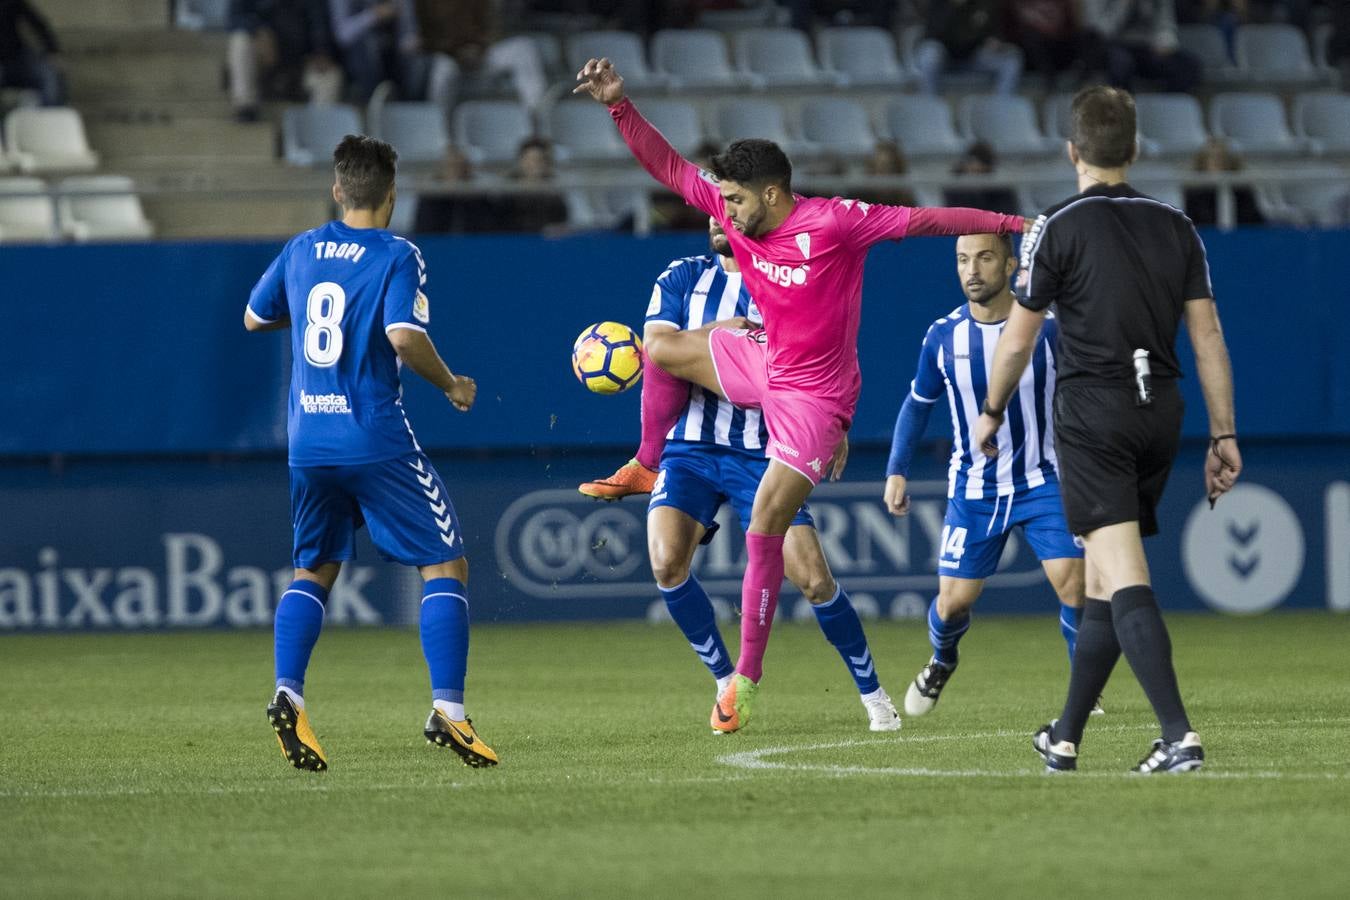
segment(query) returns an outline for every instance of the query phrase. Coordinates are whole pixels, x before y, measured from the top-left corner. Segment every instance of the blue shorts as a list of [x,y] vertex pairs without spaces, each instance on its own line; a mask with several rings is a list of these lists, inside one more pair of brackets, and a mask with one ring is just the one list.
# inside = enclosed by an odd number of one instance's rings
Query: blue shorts
[[1081,540],[1069,534],[1057,482],[1049,482],[1041,486],[1000,498],[973,500],[958,497],[949,499],[945,516],[938,562],[938,575],[968,579],[984,579],[995,573],[1009,535],[1013,527],[1022,526],[1023,535],[1039,560],[1084,557]]
[[[739,518],[742,529],[748,528],[755,494],[769,464],[768,458],[745,451],[715,444],[672,440],[668,442],[661,458],[658,477],[652,492],[649,510],[665,506],[673,507],[695,519],[708,530],[705,541],[716,529],[715,517],[722,504],[729,503]],[[803,505],[790,524],[814,526],[814,521],[807,506]]]
[[384,559],[412,566],[432,565],[459,559],[464,555],[461,529],[443,481],[424,454],[417,452],[393,459],[360,465],[290,467],[292,521],[294,532],[293,565],[310,570],[323,563],[355,558],[355,533],[364,523],[376,548]]

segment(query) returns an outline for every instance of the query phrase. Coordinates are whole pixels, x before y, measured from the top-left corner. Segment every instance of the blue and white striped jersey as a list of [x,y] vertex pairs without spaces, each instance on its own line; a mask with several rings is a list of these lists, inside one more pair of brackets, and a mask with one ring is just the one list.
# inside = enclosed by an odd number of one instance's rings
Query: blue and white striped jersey
[[948,476],[948,498],[992,499],[1057,481],[1052,419],[1052,407],[1056,376],[1056,342],[1059,327],[1052,314],[1047,315],[1030,362],[1009,402],[1004,422],[998,433],[999,455],[993,460],[971,445],[970,428],[978,418],[986,397],[989,375],[1003,322],[984,324],[970,318],[969,304],[964,304],[931,325],[924,340],[911,393],[915,401],[930,404],[939,400],[945,387],[952,418],[954,441]]
[[[739,315],[761,324],[762,318],[743,284],[741,273],[727,273],[716,254],[676,259],[658,278],[654,286],[646,316],[646,323],[667,323],[683,330],[699,328],[706,324]],[[760,410],[742,409],[698,386],[691,386],[689,404],[667,436],[669,440],[710,443],[763,455],[768,436]]]

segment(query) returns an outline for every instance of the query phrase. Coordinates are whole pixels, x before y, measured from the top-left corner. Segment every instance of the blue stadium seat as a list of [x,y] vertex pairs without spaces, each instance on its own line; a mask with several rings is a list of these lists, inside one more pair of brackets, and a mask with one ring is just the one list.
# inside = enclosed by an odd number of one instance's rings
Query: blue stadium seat
[[572,162],[597,162],[629,158],[631,154],[618,133],[606,109],[590,100],[576,100],[561,102],[552,109],[549,120],[549,134],[556,146],[560,159]]
[[1350,94],[1338,93],[1312,93],[1298,95],[1294,105],[1294,122],[1297,133],[1304,137],[1317,140],[1326,154],[1350,155]]
[[438,163],[444,160],[450,141],[442,107],[432,103],[397,102],[385,104],[371,124],[372,130],[376,136],[393,144],[399,152],[400,161],[409,164]]
[[1202,62],[1205,81],[1212,84],[1230,83],[1243,80],[1244,76],[1231,59],[1223,33],[1217,26],[1206,24],[1188,24],[1178,26],[1178,34],[1180,46],[1198,57]]
[[1288,126],[1283,105],[1278,95],[1265,93],[1222,93],[1215,96],[1210,102],[1210,130],[1216,136],[1225,138],[1236,152],[1246,155],[1267,156],[1295,156],[1320,149],[1313,140],[1295,136]]
[[567,43],[567,63],[578,71],[590,58],[608,58],[622,76],[629,87],[638,88],[664,85],[666,79],[662,74],[651,69],[640,37],[632,32],[612,30],[582,32],[570,38]]
[[791,135],[783,107],[777,103],[766,99],[744,99],[724,102],[717,110],[718,136],[725,142],[746,138],[759,138],[776,142],[790,155],[814,153],[817,149],[814,145],[798,140]]
[[979,94],[967,96],[960,102],[958,114],[962,130],[971,138],[986,142],[1001,156],[1040,157],[1052,152],[1060,146],[1059,141],[1047,138],[1037,126],[1034,108],[1029,100],[1019,95],[1007,96]]
[[1205,146],[1210,137],[1204,126],[1203,113],[1199,101],[1189,94],[1151,94],[1143,93],[1135,97],[1139,132],[1153,147],[1155,155],[1172,156],[1187,156],[1195,153]]
[[506,101],[468,101],[458,105],[453,113],[455,144],[475,163],[499,164],[512,161],[516,158],[519,146],[533,131],[529,116],[519,103]]
[[41,178],[25,177],[0,178],[0,243],[50,241],[57,237],[56,212],[45,182]]
[[1242,26],[1238,29],[1236,39],[1236,54],[1238,66],[1249,79],[1264,84],[1275,82],[1308,82],[1318,80],[1322,75],[1313,64],[1307,40],[1303,32],[1294,26],[1285,24],[1258,24]]
[[817,43],[821,66],[843,75],[849,86],[901,86],[911,79],[900,64],[894,40],[890,33],[880,28],[870,27],[834,27],[821,30]]
[[874,152],[877,140],[864,107],[855,101],[841,98],[819,98],[805,102],[802,108],[802,133],[804,138],[818,146],[821,152],[845,158],[866,158]]
[[895,141],[905,156],[912,159],[928,157],[959,155],[965,150],[966,142],[956,133],[950,108],[942,98],[917,95],[898,95],[886,105],[885,124],[891,138]]
[[283,156],[288,163],[297,166],[307,166],[330,163],[334,149],[345,135],[364,133],[360,113],[353,107],[345,105],[320,106],[298,105],[285,108],[282,121],[282,136]]
[[757,76],[771,87],[832,85],[841,82],[838,77],[821,69],[813,57],[809,41],[804,33],[791,28],[760,28],[746,30],[735,35],[734,41],[736,62],[739,69]]
[[[721,87],[736,85],[741,79],[732,68],[725,37],[719,32],[704,29],[676,30],[661,30],[654,35],[651,48],[652,60],[657,71],[666,76],[671,86],[686,87]],[[746,84],[752,88],[762,83],[757,78]]]
[[707,139],[701,123],[698,109],[692,104],[677,100],[649,100],[642,103],[641,110],[643,114],[667,139],[682,155],[691,155]]

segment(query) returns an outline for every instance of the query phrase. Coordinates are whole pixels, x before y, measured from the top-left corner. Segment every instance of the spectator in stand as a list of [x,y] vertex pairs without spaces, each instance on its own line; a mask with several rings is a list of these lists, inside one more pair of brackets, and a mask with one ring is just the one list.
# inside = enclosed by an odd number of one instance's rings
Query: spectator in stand
[[231,103],[237,120],[249,123],[258,119],[260,97],[290,101],[301,100],[322,104],[338,102],[342,87],[342,73],[335,61],[335,52],[325,0],[231,0],[228,11],[227,65]]
[[[502,213],[497,198],[485,194],[457,191],[438,194],[434,190],[406,199],[401,194],[398,202],[403,203],[410,199],[417,204],[413,219],[415,233],[467,233],[493,231]],[[442,186],[458,188],[472,184],[475,177],[468,156],[451,144],[435,180]]]
[[516,91],[527,110],[536,111],[548,87],[543,60],[536,44],[525,36],[501,39],[492,0],[462,0],[452,3],[441,0],[416,0],[416,12],[425,52],[438,55],[432,65],[432,83],[428,92],[431,99],[450,108],[455,104],[463,78],[480,73],[489,77],[509,72]]
[[[999,185],[975,187],[948,187],[944,189],[944,206],[968,206],[1010,214],[1017,214],[1018,202],[1012,187]],[[969,146],[961,158],[953,165],[952,174],[956,176],[986,176],[994,173],[997,162],[993,147],[982,141],[976,141]]]
[[1083,0],[1084,24],[1104,42],[1108,77],[1112,85],[1133,91],[1139,78],[1159,82],[1165,91],[1185,93],[1191,91],[1201,80],[1202,66],[1197,56],[1179,48],[1174,0]]
[[[1222,139],[1211,138],[1196,156],[1193,162],[1193,169],[1198,172],[1237,172],[1243,168],[1243,162]],[[1218,221],[1218,188],[1211,186],[1188,187],[1184,191],[1184,201],[1188,217],[1197,225],[1216,225]],[[1233,185],[1236,224],[1241,225],[1257,225],[1265,223],[1259,210],[1251,187],[1243,185]]]
[[971,71],[992,74],[995,79],[995,92],[1009,95],[1016,91],[1023,63],[1021,50],[1002,39],[1006,32],[1003,5],[999,0],[949,0],[930,3],[924,38],[915,49],[915,65],[919,71],[922,89],[929,94],[937,94],[942,74],[958,71]]
[[[864,164],[864,173],[873,178],[898,179],[908,173],[908,162],[898,144],[892,141],[881,140],[876,143],[873,153]],[[910,190],[900,186],[880,187],[871,183],[848,188],[843,192],[847,195],[862,198],[870,202],[913,207],[921,205]]]
[[386,81],[394,82],[400,99],[411,100],[422,96],[425,84],[426,66],[412,0],[328,0],[332,30],[357,102],[363,103],[369,100],[376,87]]
[[1024,53],[1027,69],[1044,77],[1047,87],[1053,87],[1060,75],[1075,69],[1084,69],[1093,63],[1093,35],[1082,27],[1079,0],[1017,0],[1007,4],[1010,29],[1014,40]]
[[[59,57],[59,46],[55,36],[45,19],[25,0],[0,0],[0,86],[37,90],[44,106],[63,106],[66,99],[66,85]],[[40,49],[30,45],[20,30],[20,25],[26,25],[28,32],[37,39]]]

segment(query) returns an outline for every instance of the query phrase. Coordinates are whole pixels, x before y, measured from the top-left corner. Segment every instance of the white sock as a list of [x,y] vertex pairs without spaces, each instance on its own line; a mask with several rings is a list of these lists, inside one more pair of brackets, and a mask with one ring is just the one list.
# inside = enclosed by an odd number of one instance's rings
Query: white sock
[[879,688],[870,693],[862,694],[860,698],[863,703],[865,704],[871,701],[879,699],[884,696],[884,691],[879,686]]
[[286,694],[298,710],[304,710],[304,701],[302,696],[286,686],[278,686],[278,691]]
[[724,691],[734,678],[734,672],[733,675],[724,676],[716,679],[717,689],[718,696]]
[[449,719],[453,721],[464,721],[466,718],[465,708],[463,703],[458,703],[442,700],[433,700],[433,706]]

